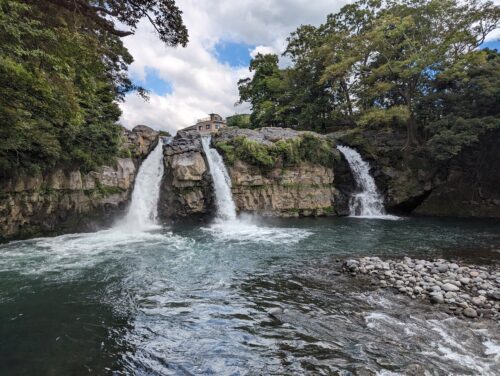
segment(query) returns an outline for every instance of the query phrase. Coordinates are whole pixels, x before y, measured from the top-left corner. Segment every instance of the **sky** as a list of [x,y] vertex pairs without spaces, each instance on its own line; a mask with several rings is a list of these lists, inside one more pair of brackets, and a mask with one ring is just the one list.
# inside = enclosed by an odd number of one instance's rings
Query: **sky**
[[[151,91],[147,103],[135,93],[128,94],[121,106],[122,112],[121,123],[128,128],[141,124],[174,133],[179,129],[194,124],[196,120],[214,112],[226,117],[238,113],[249,112],[248,104],[234,106],[238,98],[237,84],[238,80],[249,76],[248,66],[251,58],[259,52],[281,54],[286,46],[286,38],[301,24],[319,25],[325,21],[328,14],[337,12],[349,0],[176,0],[177,5],[183,12],[183,18],[189,32],[189,42],[186,48],[165,46],[154,33],[152,27],[145,21],[141,22],[135,34],[123,40],[135,60],[129,69],[133,82]],[[487,46],[500,49],[500,43],[492,36]]]

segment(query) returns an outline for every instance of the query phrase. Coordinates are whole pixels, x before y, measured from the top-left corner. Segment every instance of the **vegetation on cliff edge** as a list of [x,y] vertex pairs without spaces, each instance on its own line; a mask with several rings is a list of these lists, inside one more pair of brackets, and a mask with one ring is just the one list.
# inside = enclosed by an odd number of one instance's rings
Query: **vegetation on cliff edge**
[[232,165],[237,159],[258,167],[267,168],[271,168],[281,164],[285,166],[295,165],[305,162],[322,165],[328,167],[333,166],[334,156],[333,145],[330,139],[317,136],[308,132],[304,132],[297,137],[279,140],[273,143],[267,144],[252,140],[244,136],[233,137],[229,142],[221,141],[216,142],[215,145],[222,153],[226,161]]

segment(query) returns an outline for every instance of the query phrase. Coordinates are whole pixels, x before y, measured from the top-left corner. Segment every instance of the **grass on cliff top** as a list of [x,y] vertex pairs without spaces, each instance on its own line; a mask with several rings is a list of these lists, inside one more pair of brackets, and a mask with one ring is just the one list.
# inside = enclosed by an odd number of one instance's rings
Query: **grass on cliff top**
[[319,137],[311,133],[304,133],[297,137],[284,140],[279,140],[271,145],[266,145],[243,136],[236,137],[228,142],[220,141],[215,143],[216,148],[222,153],[227,163],[231,165],[238,159],[255,166],[263,168],[271,168],[280,164],[286,166],[298,165],[303,162],[308,162],[329,167],[333,166],[334,158],[333,144],[331,140]]

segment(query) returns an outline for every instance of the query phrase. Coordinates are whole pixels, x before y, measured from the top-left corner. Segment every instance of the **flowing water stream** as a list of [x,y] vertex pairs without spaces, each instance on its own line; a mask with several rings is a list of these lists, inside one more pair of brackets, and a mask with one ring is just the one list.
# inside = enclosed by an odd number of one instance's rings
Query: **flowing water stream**
[[157,145],[140,167],[136,178],[130,206],[124,219],[119,222],[115,227],[127,231],[138,232],[154,229],[157,225],[157,214],[159,194],[161,181],[164,169],[163,162],[162,140],[160,139]]
[[347,146],[338,145],[337,148],[345,157],[351,169],[358,191],[351,196],[349,204],[350,208],[350,215],[354,217],[388,219],[397,219],[398,217],[387,215],[385,211],[382,195],[379,193],[374,180],[370,173],[370,167],[368,163],[364,161],[359,153],[355,150]]
[[223,160],[222,156],[218,153],[216,149],[210,147],[211,140],[211,136],[204,136],[202,139],[202,144],[208,163],[210,172],[212,176],[217,209],[217,219],[220,221],[230,221],[236,219],[236,207],[232,198],[231,187],[231,181]]
[[[467,263],[500,263],[500,222],[486,221],[412,218],[402,221],[350,218],[260,219],[256,222],[224,210],[231,206],[218,205],[217,220],[201,228],[199,224],[180,224],[168,228],[155,225],[155,188],[159,182],[161,159],[159,146],[144,163],[137,177],[135,191],[145,188],[148,195],[147,203],[137,203],[135,193],[124,227],[120,223],[112,229],[89,234],[76,234],[11,242],[0,246],[0,375],[368,375],[423,374],[424,369],[431,375],[496,375],[500,359],[500,332],[497,323],[486,320],[467,320],[448,316],[435,307],[385,290],[373,292],[354,278],[336,273],[343,258],[370,255],[395,258],[405,256],[426,258],[441,257]],[[217,156],[210,165],[216,187],[226,176],[216,172]],[[135,205],[141,205],[149,215],[133,215]]]

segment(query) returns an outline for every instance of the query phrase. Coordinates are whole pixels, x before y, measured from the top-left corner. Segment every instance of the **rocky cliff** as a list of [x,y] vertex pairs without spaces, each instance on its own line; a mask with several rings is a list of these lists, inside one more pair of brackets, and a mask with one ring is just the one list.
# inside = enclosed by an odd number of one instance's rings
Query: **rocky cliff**
[[478,217],[500,218],[500,131],[493,130],[484,135],[475,143],[461,151],[459,155],[444,161],[438,161],[433,158],[428,148],[424,146],[417,149],[404,150],[405,134],[367,129],[363,131],[359,130],[335,133],[331,135],[335,140],[357,149],[370,164],[378,187],[384,193],[386,206],[389,211],[399,213],[439,216]]
[[37,236],[45,234],[87,230],[111,221],[114,216],[125,208],[130,196],[137,170],[141,162],[158,143],[158,133],[146,126],[137,126],[132,131],[124,130],[123,139],[123,154],[127,158],[117,158],[115,166],[102,166],[98,171],[83,173],[78,169],[67,169],[61,168],[31,176],[19,176],[7,181],[0,182],[0,240]]
[[[212,145],[216,147],[225,160],[232,183],[233,198],[239,211],[257,213],[261,215],[286,217],[299,216],[343,215],[348,213],[346,196],[334,186],[334,165],[343,163],[341,157],[328,138],[309,132],[298,132],[290,129],[274,128],[264,128],[257,130],[226,128],[212,138]],[[171,144],[164,147],[166,173],[163,181],[160,213],[165,217],[184,217],[194,214],[208,214],[213,208],[212,183],[203,151],[200,138],[196,133],[179,132]]]
[[200,135],[196,132],[189,132],[179,131],[172,141],[164,145],[164,158],[165,168],[160,193],[159,215],[164,219],[179,218],[195,215],[203,215],[209,213],[212,209],[213,202],[212,195],[211,178],[204,155]]

